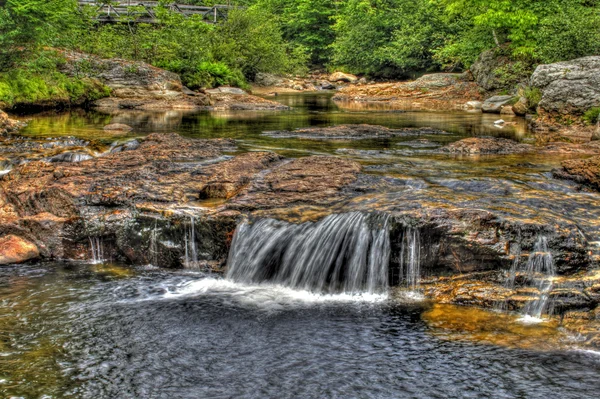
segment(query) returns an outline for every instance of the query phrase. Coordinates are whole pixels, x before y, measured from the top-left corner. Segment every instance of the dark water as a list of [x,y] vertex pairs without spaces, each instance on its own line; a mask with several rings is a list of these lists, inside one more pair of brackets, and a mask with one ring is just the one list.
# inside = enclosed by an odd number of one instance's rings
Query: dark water
[[44,265],[0,268],[0,339],[0,396],[6,397],[41,398],[415,398],[595,398],[600,387],[600,355],[574,351],[515,349],[466,341],[442,339],[435,334],[435,328],[421,319],[424,307],[394,303],[381,296],[347,297],[341,296],[319,296],[278,287],[240,285],[202,274],[142,269],[132,270],[116,266],[48,264]]

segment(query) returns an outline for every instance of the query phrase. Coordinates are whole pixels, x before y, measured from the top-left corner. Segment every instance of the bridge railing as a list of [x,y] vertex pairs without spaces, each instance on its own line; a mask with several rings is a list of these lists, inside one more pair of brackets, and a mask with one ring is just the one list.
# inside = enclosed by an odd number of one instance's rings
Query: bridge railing
[[[158,23],[154,10],[160,3],[156,1],[130,0],[107,1],[97,0],[78,0],[80,6],[89,6],[94,8],[97,14],[96,19],[101,22],[117,22],[127,20],[135,22]],[[216,23],[220,20],[226,19],[228,10],[233,7],[226,5],[200,6],[171,3],[165,6],[173,12],[186,16],[196,15],[200,15],[209,22]]]

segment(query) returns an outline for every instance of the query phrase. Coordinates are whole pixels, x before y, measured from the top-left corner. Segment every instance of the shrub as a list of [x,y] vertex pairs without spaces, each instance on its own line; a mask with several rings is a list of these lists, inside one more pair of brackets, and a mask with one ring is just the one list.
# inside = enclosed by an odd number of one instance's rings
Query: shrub
[[582,119],[583,119],[585,123],[591,125],[599,123],[600,119],[600,107],[594,107],[585,112]]

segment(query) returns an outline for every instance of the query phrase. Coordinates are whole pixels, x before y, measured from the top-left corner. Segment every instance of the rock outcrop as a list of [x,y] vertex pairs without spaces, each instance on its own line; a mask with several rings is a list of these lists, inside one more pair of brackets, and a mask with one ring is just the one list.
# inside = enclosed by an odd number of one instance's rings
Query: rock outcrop
[[93,79],[110,88],[111,96],[95,101],[94,105],[99,108],[109,110],[119,109],[162,110],[174,109],[183,110],[192,110],[215,109],[220,110],[239,109],[262,110],[280,110],[289,108],[278,103],[250,95],[237,88],[220,88],[204,93],[192,91],[183,86],[180,77],[176,74],[153,66],[143,62],[118,59],[104,59],[96,56],[68,51],[62,52],[68,61],[62,66],[61,72],[73,77]]
[[339,102],[339,106],[344,107],[346,102],[355,102],[369,104],[384,104],[386,108],[408,110],[414,109],[421,110],[461,110],[468,109],[467,102],[482,100],[477,83],[470,81],[468,74],[429,74],[410,82],[403,82],[372,84],[361,86],[352,86],[343,88],[334,96],[334,100]]
[[539,104],[539,109],[548,113],[567,114],[581,114],[593,107],[600,107],[600,56],[592,56],[573,60],[538,66],[532,76],[530,84],[542,91],[542,98]]

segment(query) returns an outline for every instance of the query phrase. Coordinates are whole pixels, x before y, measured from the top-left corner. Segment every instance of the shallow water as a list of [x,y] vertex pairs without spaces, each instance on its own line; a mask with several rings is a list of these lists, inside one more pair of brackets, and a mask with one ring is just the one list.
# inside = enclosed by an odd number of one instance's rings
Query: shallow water
[[[599,388],[600,355],[578,350],[577,341],[550,323],[525,324],[510,316],[470,309],[427,304],[411,293],[390,298],[384,294],[342,295],[320,295],[279,286],[246,285],[189,271],[166,271],[150,267],[133,268],[109,264],[82,265],[69,263],[3,267],[0,271],[0,397],[47,398],[560,398],[594,398]],[[416,138],[320,141],[301,139],[279,139],[260,135],[264,131],[348,123],[370,123],[394,128],[428,126],[445,130],[451,135],[426,137],[439,145],[472,135],[495,135],[530,142],[524,119],[514,118],[518,125],[501,129],[492,126],[498,116],[477,114],[342,110],[330,101],[331,94],[281,95],[275,99],[296,108],[289,112],[119,112],[112,115],[78,110],[60,114],[32,115],[24,134],[33,137],[73,136],[100,140],[107,144],[155,132],[176,132],[191,137],[229,137],[238,140],[241,151],[271,149],[287,156],[334,154],[360,161],[368,175],[385,178],[381,190],[340,205],[342,211],[393,207],[397,203],[491,209],[507,217],[549,223],[564,221],[577,224],[590,241],[600,241],[600,196],[551,177],[550,170],[559,165],[562,157],[542,155],[459,157],[432,154],[429,150],[401,144]],[[133,133],[113,136],[101,130],[104,125],[119,122],[134,126]]]
[[[429,306],[391,302],[384,295],[346,296],[322,296],[275,286],[248,286],[197,273],[141,268],[133,270],[113,265],[49,264],[0,268],[2,307],[0,311],[0,393],[3,397],[52,398],[534,398],[592,398],[597,396],[600,357],[595,353],[547,348],[547,330],[536,336],[537,327],[531,327],[529,341],[530,349],[512,349],[472,337],[457,339],[451,324],[430,314]],[[470,334],[485,325],[467,313],[460,329]],[[452,318],[461,322],[455,309]]]

